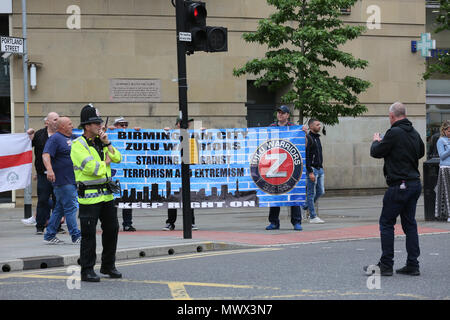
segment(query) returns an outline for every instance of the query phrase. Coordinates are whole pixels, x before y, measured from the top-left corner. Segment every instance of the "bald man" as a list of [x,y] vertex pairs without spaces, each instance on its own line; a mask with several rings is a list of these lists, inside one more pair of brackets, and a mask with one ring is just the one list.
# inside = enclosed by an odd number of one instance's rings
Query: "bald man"
[[28,129],[27,133],[32,141],[32,146],[34,147],[35,165],[37,180],[37,193],[38,199],[36,211],[36,234],[44,234],[44,229],[49,219],[52,208],[50,204],[50,197],[53,197],[53,207],[55,202],[53,191],[53,186],[47,179],[45,167],[43,163],[42,154],[46,143],[50,136],[52,136],[57,130],[57,122],[60,116],[55,112],[50,112],[44,119],[45,127],[36,131],[32,128]]
[[[416,206],[422,190],[419,168],[419,159],[423,157],[425,153],[424,144],[419,134],[407,118],[406,108],[401,102],[396,102],[389,107],[389,118],[391,127],[382,138],[378,132],[374,134],[370,152],[371,157],[384,159],[384,174],[388,188],[384,195],[382,212],[379,220],[382,255],[377,265],[382,276],[389,276],[393,275],[394,255],[394,227],[398,216],[400,216],[402,228],[406,236],[407,261],[405,266],[396,270],[396,273],[414,276],[420,275],[418,258],[420,254],[419,242],[416,219],[415,220]],[[364,267],[365,271],[369,269]]]
[[81,238],[81,234],[77,224],[76,214],[78,209],[77,202],[77,191],[72,161],[70,156],[71,150],[72,139],[75,138],[72,134],[73,126],[71,120],[67,117],[60,117],[57,122],[57,132],[48,139],[43,152],[43,161],[47,171],[47,179],[52,183],[56,199],[56,203],[44,236],[44,243],[52,245],[61,244],[65,242],[56,237],[60,220],[64,215],[70,234],[72,243],[76,244],[80,244]]

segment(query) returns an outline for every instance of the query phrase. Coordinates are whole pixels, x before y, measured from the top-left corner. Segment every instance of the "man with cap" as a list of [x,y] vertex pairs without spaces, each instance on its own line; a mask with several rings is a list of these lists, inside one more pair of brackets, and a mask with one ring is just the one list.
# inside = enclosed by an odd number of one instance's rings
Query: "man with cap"
[[[166,225],[163,228],[164,231],[173,231],[175,228],[175,224],[177,217],[177,209],[168,209],[168,217],[166,221]],[[198,228],[195,223],[194,209],[191,209],[192,215],[192,230],[198,230]],[[181,118],[177,117],[175,125],[175,129],[180,129],[181,127]],[[195,120],[191,118],[192,119],[188,119],[188,127],[189,129],[191,123]],[[171,128],[167,127],[163,129],[166,130],[171,130],[169,129]]]
[[[123,227],[123,231],[128,232],[133,232],[137,230],[132,226],[132,209],[122,209],[122,214],[123,224],[122,222]],[[121,117],[115,119],[113,125],[108,127],[109,130],[122,129],[128,129],[128,122],[125,118],[121,116]],[[141,130],[141,127],[134,127],[133,129],[137,131]]]
[[121,278],[122,274],[116,270],[115,264],[119,225],[117,217],[117,209],[114,204],[113,192],[110,185],[111,179],[111,162],[117,163],[121,162],[121,153],[113,147],[104,128],[101,125],[102,121],[98,110],[90,103],[82,108],[80,116],[80,125],[83,129],[83,135],[73,141],[71,151],[71,157],[78,189],[79,214],[81,229],[80,261],[81,269],[81,281],[99,282],[100,278],[94,271],[96,259],[96,226],[99,218],[101,222],[103,250],[101,260],[100,273],[108,275],[112,278]]
[[[289,121],[290,114],[290,110],[288,106],[282,104],[277,110],[277,121],[270,125],[271,127],[278,126],[295,126],[295,124]],[[270,207],[269,212],[269,219],[270,225],[266,226],[266,230],[276,230],[280,228],[279,213],[280,215],[280,207]],[[291,222],[294,227],[294,230],[300,231],[303,230],[301,223],[302,222],[301,211],[300,206],[290,206],[291,214]],[[306,130],[304,126],[303,126],[302,130]]]

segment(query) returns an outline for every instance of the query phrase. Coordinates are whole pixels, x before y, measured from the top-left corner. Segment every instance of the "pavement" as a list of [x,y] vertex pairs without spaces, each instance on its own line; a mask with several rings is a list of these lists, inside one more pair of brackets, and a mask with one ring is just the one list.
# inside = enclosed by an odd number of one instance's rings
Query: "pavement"
[[[303,231],[294,231],[286,207],[281,208],[280,219],[281,225],[279,230],[266,231],[265,228],[268,224],[268,208],[249,208],[199,209],[195,211],[195,222],[199,229],[192,232],[192,238],[185,240],[182,228],[182,213],[179,209],[175,231],[162,231],[167,215],[167,210],[133,209],[133,226],[138,230],[134,232],[124,232],[121,225],[118,243],[117,260],[132,259],[157,256],[218,250],[224,250],[295,244],[303,244],[327,241],[347,241],[360,239],[379,238],[378,221],[382,206],[382,195],[371,196],[324,196],[319,201],[319,216],[326,222],[322,224],[310,224],[308,219],[302,220]],[[48,245],[43,243],[43,235],[36,235],[35,226],[25,226],[21,221],[24,216],[24,208],[8,208],[0,206],[0,274],[6,272],[76,265],[79,258],[79,245],[71,244],[70,234],[59,234],[58,238],[66,242],[61,245]],[[425,221],[423,200],[423,196],[419,199],[416,216],[420,235],[450,233],[450,223],[438,221]],[[97,240],[97,262],[100,263],[101,251],[101,230],[98,225]],[[404,236],[398,219],[395,231],[397,236]],[[119,223],[122,223],[121,211],[119,208]],[[67,231],[67,225],[62,226]]]

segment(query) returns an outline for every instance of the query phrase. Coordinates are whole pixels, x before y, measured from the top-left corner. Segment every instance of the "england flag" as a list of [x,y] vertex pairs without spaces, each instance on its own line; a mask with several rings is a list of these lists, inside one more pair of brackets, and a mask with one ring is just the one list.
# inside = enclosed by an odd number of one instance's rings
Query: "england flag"
[[26,133],[21,133],[17,134],[0,134],[0,192],[19,189],[23,189],[31,184],[32,166],[32,146],[31,141]]

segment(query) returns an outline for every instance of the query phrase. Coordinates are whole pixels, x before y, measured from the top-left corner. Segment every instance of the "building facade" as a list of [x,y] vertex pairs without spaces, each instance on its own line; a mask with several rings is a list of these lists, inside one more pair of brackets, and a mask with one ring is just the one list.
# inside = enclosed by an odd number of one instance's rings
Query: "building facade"
[[[73,124],[78,126],[80,110],[84,104],[93,103],[100,111],[103,117],[126,117],[132,126],[147,128],[173,127],[178,113],[178,97],[175,10],[170,0],[34,0],[27,3],[28,60],[36,65],[36,89],[29,88],[29,126],[41,129],[46,114],[51,111],[71,117]],[[346,44],[343,49],[355,56],[369,61],[369,67],[362,71],[347,70],[339,67],[333,72],[358,76],[371,82],[372,86],[360,96],[360,101],[367,106],[368,112],[357,118],[341,118],[338,125],[326,128],[327,133],[322,139],[324,149],[325,185],[327,190],[360,190],[384,188],[385,182],[382,172],[383,161],[371,158],[369,152],[374,132],[383,132],[389,128],[388,108],[394,101],[402,101],[408,107],[408,117],[426,141],[426,83],[420,79],[425,69],[425,60],[420,54],[411,52],[411,40],[418,40],[426,28],[426,9],[423,0],[361,0],[351,10],[351,14],[341,16],[349,24],[372,25],[361,37]],[[212,53],[197,52],[187,57],[189,116],[202,121],[201,127],[212,128],[263,126],[271,122],[281,94],[255,88],[251,77],[233,77],[233,70],[253,58],[264,56],[265,47],[244,42],[242,34],[256,29],[259,19],[266,18],[274,10],[263,0],[207,0],[207,24],[228,27],[228,52]],[[9,111],[12,132],[23,132],[24,121],[22,57],[14,54],[6,64],[10,76],[9,100],[3,101],[2,113]],[[22,37],[22,9],[20,0],[12,0],[12,14],[4,15],[2,30],[8,30],[10,36]],[[378,28],[372,24],[378,16],[381,20]],[[17,198],[24,194],[18,191]]]

